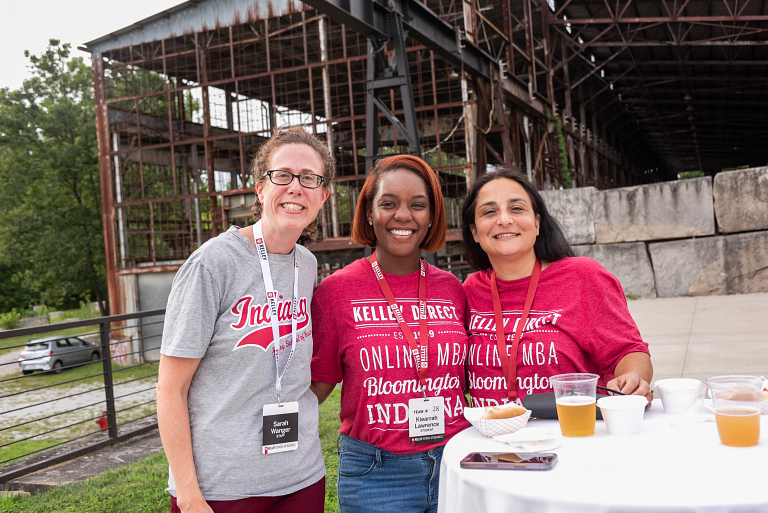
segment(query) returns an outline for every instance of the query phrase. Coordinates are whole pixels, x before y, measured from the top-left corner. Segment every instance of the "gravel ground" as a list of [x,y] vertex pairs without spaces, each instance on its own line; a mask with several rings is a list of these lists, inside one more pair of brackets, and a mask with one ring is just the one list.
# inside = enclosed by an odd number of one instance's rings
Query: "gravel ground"
[[[33,434],[89,420],[79,425],[35,438],[39,440],[50,438],[69,437],[80,432],[86,433],[95,429],[93,418],[98,417],[100,412],[106,409],[103,382],[94,381],[71,387],[58,387],[22,393],[0,400],[0,443],[27,437]],[[146,414],[155,409],[154,402],[123,412],[119,411],[134,405],[155,400],[156,376],[114,387],[114,393],[118,418],[118,425],[126,421]],[[23,426],[7,429],[11,426],[51,415],[57,413],[63,413],[51,418]],[[0,395],[6,395],[16,390],[12,386],[0,387]],[[82,408],[72,412],[64,413],[77,408]]]

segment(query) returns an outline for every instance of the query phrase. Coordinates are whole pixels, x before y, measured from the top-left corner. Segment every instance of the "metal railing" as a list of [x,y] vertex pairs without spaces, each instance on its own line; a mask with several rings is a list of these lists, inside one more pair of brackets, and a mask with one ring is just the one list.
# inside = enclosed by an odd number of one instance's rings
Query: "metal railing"
[[[155,390],[158,362],[145,359],[149,339],[159,339],[160,334],[142,337],[142,328],[163,324],[165,309],[156,310],[0,332],[0,484],[153,430],[157,427]],[[65,354],[89,351],[91,360],[73,365],[54,366],[55,355],[48,356],[48,368],[37,373],[13,371],[11,366],[21,366],[16,357],[3,357],[10,350],[24,349],[30,341],[3,346],[3,340],[33,335],[54,336],[98,340],[97,346],[88,345]],[[162,315],[159,321],[138,323],[131,320]],[[100,373],[94,369],[96,362],[101,362]],[[88,423],[98,424],[98,429],[90,429]],[[159,340],[153,340],[151,345],[159,348]],[[82,329],[94,326],[93,332]]]

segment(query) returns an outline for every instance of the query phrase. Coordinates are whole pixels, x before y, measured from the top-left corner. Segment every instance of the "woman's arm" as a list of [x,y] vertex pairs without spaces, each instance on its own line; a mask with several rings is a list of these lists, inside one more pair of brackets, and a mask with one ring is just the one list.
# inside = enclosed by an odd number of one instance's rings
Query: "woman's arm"
[[157,388],[157,416],[162,443],[173,474],[177,495],[177,504],[183,513],[214,513],[201,493],[197,479],[192,451],[191,434],[187,397],[192,378],[200,362],[200,359],[174,357],[161,355]]
[[612,388],[620,391],[626,394],[639,395],[644,395],[651,401],[653,397],[650,391],[650,384],[653,374],[653,370],[650,357],[647,353],[641,352],[632,352],[624,356],[617,365],[614,372],[615,378],[607,383],[608,388]]
[[331,383],[327,383],[312,381],[310,387],[313,393],[317,396],[318,400],[318,404],[322,404],[325,401],[335,388],[336,384]]

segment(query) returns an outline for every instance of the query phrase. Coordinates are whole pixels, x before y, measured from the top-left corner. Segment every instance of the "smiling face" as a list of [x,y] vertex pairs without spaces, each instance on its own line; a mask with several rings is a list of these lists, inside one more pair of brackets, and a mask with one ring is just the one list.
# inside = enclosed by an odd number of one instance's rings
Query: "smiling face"
[[474,239],[487,254],[494,268],[504,261],[521,261],[534,258],[534,245],[539,232],[539,217],[535,214],[531,200],[523,187],[515,181],[505,178],[501,178],[489,182],[479,191],[474,212],[476,223],[469,225]]
[[368,222],[372,222],[376,238],[376,250],[377,256],[386,272],[392,272],[384,267],[386,262],[396,266],[398,261],[402,261],[402,265],[408,266],[418,262],[419,248],[428,232],[431,219],[431,207],[426,183],[420,176],[410,170],[396,169],[382,174],[379,180],[377,192],[372,201],[367,216]]
[[[289,185],[275,185],[266,176],[262,181],[256,184],[255,189],[262,206],[263,230],[267,233],[271,233],[278,237],[294,238],[294,243],[301,233],[317,216],[319,210],[329,195],[329,190],[323,185],[315,190],[300,186],[298,179],[294,178]],[[312,173],[324,176],[322,159],[315,150],[304,144],[286,144],[274,150],[269,160],[269,170],[283,170],[298,175],[304,173]]]

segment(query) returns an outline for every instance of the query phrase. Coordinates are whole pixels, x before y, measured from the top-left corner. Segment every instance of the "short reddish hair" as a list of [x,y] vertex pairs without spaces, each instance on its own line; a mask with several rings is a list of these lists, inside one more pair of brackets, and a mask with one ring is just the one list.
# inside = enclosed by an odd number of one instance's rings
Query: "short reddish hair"
[[441,249],[445,246],[447,225],[444,201],[439,177],[426,162],[417,157],[409,155],[398,155],[378,160],[366,179],[359,196],[355,213],[351,237],[354,242],[369,247],[376,247],[376,237],[373,227],[367,223],[367,214],[378,191],[379,182],[382,175],[387,172],[401,169],[413,172],[422,178],[426,183],[432,217],[431,225],[419,249],[432,253]]

